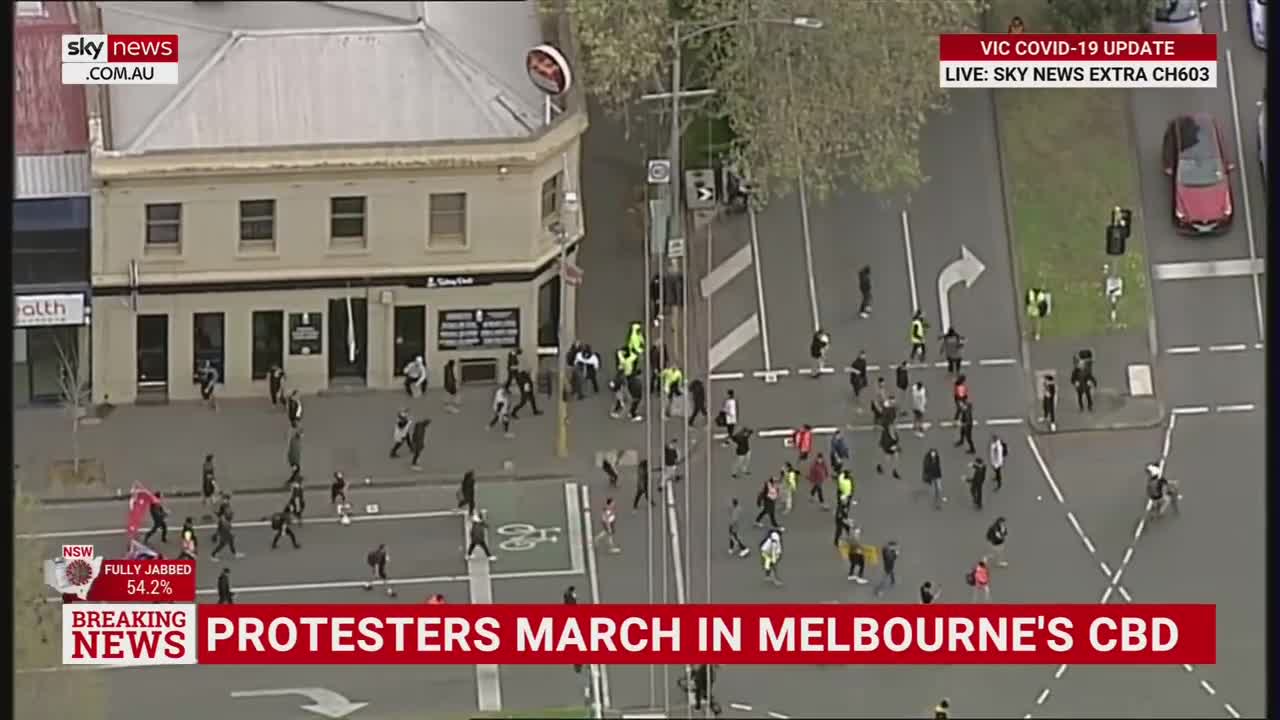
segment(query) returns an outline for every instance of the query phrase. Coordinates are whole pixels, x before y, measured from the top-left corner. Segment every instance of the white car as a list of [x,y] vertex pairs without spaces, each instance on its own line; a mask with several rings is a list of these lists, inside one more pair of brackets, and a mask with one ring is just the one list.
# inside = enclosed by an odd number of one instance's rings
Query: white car
[[1248,0],[1247,5],[1250,32],[1253,43],[1259,48],[1265,50],[1266,46],[1266,0]]
[[1202,0],[1157,0],[1151,29],[1151,33],[1166,34],[1191,34],[1204,32],[1201,17],[1201,10],[1208,4]]

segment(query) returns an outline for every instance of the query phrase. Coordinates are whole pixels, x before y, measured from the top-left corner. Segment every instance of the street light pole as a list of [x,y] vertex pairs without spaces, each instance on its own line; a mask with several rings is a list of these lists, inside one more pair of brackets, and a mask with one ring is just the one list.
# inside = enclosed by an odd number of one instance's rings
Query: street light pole
[[[556,453],[558,458],[565,459],[569,457],[568,425],[568,371],[570,360],[567,356],[569,330],[567,321],[568,283],[567,275],[569,232],[564,223],[565,218],[576,213],[578,208],[577,193],[569,189],[569,171],[568,152],[562,152],[562,180],[564,187],[561,210],[561,218],[553,227],[558,245],[559,255],[558,279],[559,285],[559,310],[557,340],[558,381],[557,386],[557,420]],[[575,222],[574,231],[578,228]]]

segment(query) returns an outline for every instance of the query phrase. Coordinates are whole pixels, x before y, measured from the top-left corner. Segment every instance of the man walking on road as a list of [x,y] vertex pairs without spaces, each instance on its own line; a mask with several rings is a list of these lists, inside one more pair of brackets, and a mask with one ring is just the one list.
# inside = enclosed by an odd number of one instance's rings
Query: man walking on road
[[524,370],[517,370],[515,378],[516,386],[519,393],[519,401],[511,411],[511,419],[519,419],[517,413],[527,405],[531,406],[534,416],[541,415],[542,411],[537,406],[535,389],[530,373]]
[[1053,375],[1046,375],[1044,379],[1041,396],[1042,408],[1042,421],[1047,424],[1051,432],[1056,432],[1056,416],[1057,388],[1056,381]]
[[[575,586],[569,585],[562,595],[562,601],[564,605],[571,606],[576,606],[578,603]],[[584,665],[578,664],[573,666],[576,673],[581,673]]]
[[366,560],[371,572],[371,579],[362,586],[367,591],[372,590],[374,582],[381,582],[387,596],[395,597],[396,593],[394,588],[390,586],[387,571],[387,566],[389,559],[389,553],[385,544],[380,544],[367,554]]
[[912,429],[918,437],[923,437],[926,429],[925,419],[928,401],[926,388],[922,382],[917,382],[911,389],[912,415]]
[[872,278],[870,266],[865,265],[858,271],[858,282],[861,299],[858,312],[860,317],[864,319],[869,318],[872,310]]
[[761,554],[766,580],[776,586],[781,586],[782,582],[778,571],[778,567],[782,554],[782,545],[781,536],[778,530],[771,530],[761,546]]
[[151,537],[158,531],[161,533],[161,543],[167,543],[167,533],[168,531],[167,520],[168,511],[164,504],[164,497],[162,492],[158,491],[154,493],[154,499],[149,507],[149,511],[153,526],[144,536],[144,544],[150,544]]
[[298,390],[295,389],[290,392],[286,405],[286,412],[291,428],[295,429],[299,428],[303,415],[303,409]]
[[688,388],[689,397],[692,407],[689,413],[688,426],[693,427],[698,416],[702,417],[704,421],[708,420],[706,388],[702,380],[698,379],[694,379],[689,383]]
[[941,510],[945,499],[943,495],[942,482],[943,475],[940,455],[935,448],[931,448],[925,453],[922,463],[922,481],[925,486],[924,492],[929,492],[932,496],[935,510]]
[[900,393],[906,393],[910,387],[908,360],[904,359],[895,369],[895,385]]
[[650,497],[649,492],[649,465],[647,459],[641,459],[637,465],[636,480],[636,489],[633,501],[633,512],[637,510],[642,499],[648,499],[651,506],[655,503]]
[[749,549],[740,536],[742,510],[738,500],[735,496],[730,501],[728,517],[728,528],[729,550],[730,555],[736,555],[741,558],[749,555]]
[[999,516],[987,530],[986,539],[990,547],[990,552],[986,560],[994,562],[997,567],[1009,567],[1006,558],[1006,544],[1009,533],[1005,516]]
[[485,520],[486,511],[481,510],[472,514],[469,532],[469,546],[463,558],[469,560],[475,549],[480,548],[490,562],[497,561],[496,557],[491,551],[487,543],[487,524]]
[[826,332],[819,328],[814,334],[811,341],[810,350],[810,356],[813,362],[812,373],[813,378],[819,378],[826,368],[826,356],[830,343],[830,337]]
[[891,423],[882,428],[880,440],[880,449],[883,456],[881,462],[877,464],[876,469],[877,474],[883,474],[886,466],[890,469],[893,479],[901,479],[898,467],[898,460],[900,452],[900,444],[896,428]]
[[1076,360],[1069,380],[1075,389],[1079,412],[1086,412],[1093,412],[1093,390],[1096,385],[1096,381],[1091,372],[1082,361]]
[[983,509],[983,487],[985,483],[987,467],[981,457],[975,457],[970,465],[970,475],[967,481],[969,485],[971,498],[974,509],[979,511]]
[[717,418],[717,424],[725,428],[727,434],[725,439],[722,444],[728,446],[733,442],[733,438],[736,434],[738,421],[738,403],[733,389],[729,389],[723,402],[721,409]]
[[874,591],[876,597],[882,596],[886,590],[896,585],[896,564],[900,552],[899,545],[896,540],[891,540],[881,548],[880,556],[883,574]]
[[606,539],[609,553],[614,554],[620,553],[621,549],[616,543],[616,524],[617,516],[615,503],[613,497],[607,497],[601,512],[601,530],[595,537],[596,544]]
[[235,546],[234,530],[232,524],[232,515],[229,510],[218,514],[217,527],[215,533],[216,544],[209,557],[216,562],[221,560],[216,556],[224,547],[229,548],[235,558],[243,558],[244,554],[238,552]]
[[475,495],[476,479],[476,475],[474,470],[469,470],[465,472],[458,491],[458,501],[457,508],[462,509],[464,506],[468,515],[474,515],[476,508],[476,499]]
[[761,508],[754,521],[755,527],[764,527],[762,520],[767,517],[771,528],[775,530],[783,530],[776,517],[776,507],[780,492],[777,482],[773,477],[768,477],[765,482],[757,497],[757,505]]
[[300,549],[300,545],[292,527],[295,516],[293,512],[287,507],[284,511],[275,513],[271,516],[270,525],[275,534],[271,543],[271,549],[275,551],[282,536],[287,535],[295,549]]
[[736,478],[750,475],[750,468],[751,452],[750,441],[753,431],[749,428],[743,428],[730,438],[734,445],[735,460],[731,477]]
[[966,339],[956,331],[954,327],[950,327],[941,338],[942,351],[947,363],[947,372],[955,376],[959,373],[963,363],[963,350],[966,343]]
[[910,346],[909,359],[913,361],[926,362],[926,348],[928,325],[921,310],[917,310],[912,317],[909,334],[910,340]]
[[821,507],[826,507],[824,495],[824,486],[828,479],[829,474],[828,469],[821,455],[818,455],[810,465],[808,473],[808,479],[810,486],[809,495],[810,503],[816,498]]
[[202,476],[201,487],[202,497],[205,505],[211,505],[215,500],[218,488],[215,476],[214,454],[206,454],[202,467]]
[[681,459],[679,449],[679,440],[672,438],[664,448],[663,469],[658,488],[660,493],[670,483],[681,480]]
[[420,463],[420,457],[425,448],[425,437],[427,429],[431,422],[431,419],[423,419],[413,423],[412,429],[410,435],[410,444],[412,453],[410,466],[412,470],[419,471],[422,469]]
[[863,411],[858,402],[860,398],[860,394],[868,385],[868,363],[865,350],[862,350],[852,362],[849,371],[849,379],[854,397],[855,406],[858,413]]
[[[842,430],[837,428],[830,441],[829,448],[830,466],[833,471],[838,473],[850,461],[851,453],[847,440]],[[821,453],[815,460],[816,461],[821,459]]]
[[273,407],[279,405],[283,400],[283,385],[285,374],[282,368],[278,364],[273,364],[268,371],[269,395]]
[[787,515],[791,513],[794,503],[794,497],[798,489],[798,485],[799,473],[790,462],[784,464],[782,471],[782,482],[783,514]]
[[966,452],[971,455],[976,453],[976,450],[973,439],[974,419],[973,404],[969,401],[965,401],[961,406],[959,419],[959,436],[955,444],[956,448],[967,444]]
[[995,492],[1001,491],[1003,480],[1003,467],[1007,458],[1008,448],[1006,443],[997,435],[993,433],[989,447],[989,463],[994,474],[993,479]]
[[393,444],[389,453],[389,458],[396,458],[401,447],[413,445],[409,439],[411,428],[412,430],[413,421],[407,409],[401,409],[397,414],[393,428]]
[[234,604],[234,596],[231,585],[229,568],[224,567],[220,571],[217,582],[217,604]]

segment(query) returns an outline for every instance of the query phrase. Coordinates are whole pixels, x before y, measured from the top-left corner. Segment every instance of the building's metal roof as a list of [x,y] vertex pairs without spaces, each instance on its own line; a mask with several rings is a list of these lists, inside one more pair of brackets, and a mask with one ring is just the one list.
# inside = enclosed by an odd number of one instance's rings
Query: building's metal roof
[[180,36],[180,86],[112,86],[112,148],[137,152],[192,149],[274,147],[494,139],[528,136],[542,123],[539,96],[524,77],[524,52],[539,34],[534,1],[447,3],[478,8],[473,14],[446,12],[436,2],[302,3],[102,3],[105,33],[177,32]]
[[39,154],[85,152],[89,146],[87,113],[84,87],[75,85],[63,85],[61,81],[61,35],[78,33],[71,3],[63,2],[44,4],[44,15],[19,15],[15,18],[14,39],[14,65],[15,151],[19,154]]
[[21,200],[47,198],[83,196],[89,194],[91,185],[90,162],[88,152],[45,155],[18,155],[15,162],[14,199]]

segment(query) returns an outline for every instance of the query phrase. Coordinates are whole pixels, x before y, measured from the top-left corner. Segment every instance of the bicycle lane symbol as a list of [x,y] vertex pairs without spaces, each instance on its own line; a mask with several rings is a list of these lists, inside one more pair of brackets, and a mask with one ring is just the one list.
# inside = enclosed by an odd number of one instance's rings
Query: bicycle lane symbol
[[498,527],[496,533],[504,538],[498,545],[499,549],[510,552],[524,552],[537,549],[541,545],[548,543],[558,543],[560,534],[562,530],[558,527],[538,527],[525,523],[510,523]]

